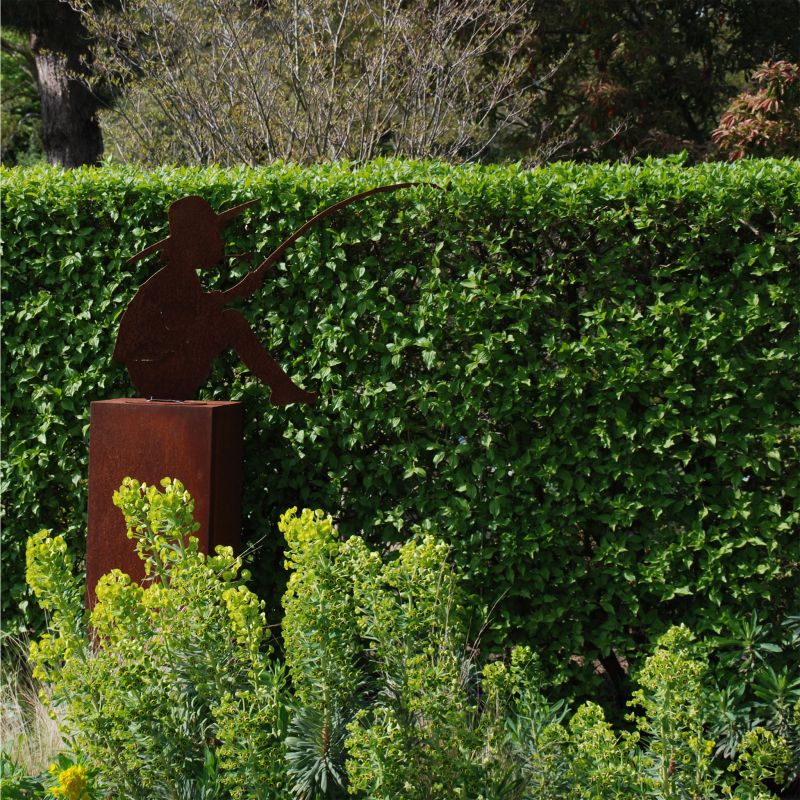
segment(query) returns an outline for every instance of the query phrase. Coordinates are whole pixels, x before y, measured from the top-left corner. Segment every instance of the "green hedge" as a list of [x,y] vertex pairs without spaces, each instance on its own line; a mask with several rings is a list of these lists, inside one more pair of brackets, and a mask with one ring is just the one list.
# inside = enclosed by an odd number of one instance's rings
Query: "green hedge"
[[[125,374],[110,358],[121,311],[158,262],[151,258],[127,268],[125,258],[164,235],[167,204],[185,194],[200,193],[219,209],[257,196],[262,204],[229,226],[229,252],[265,252],[315,211],[349,193],[396,180],[435,180],[449,191],[419,188],[377,197],[345,210],[296,246],[243,310],[266,344],[299,383],[322,394],[317,407],[273,408],[233,355],[219,360],[205,397],[243,399],[246,413],[245,534],[250,542],[264,537],[254,571],[259,588],[276,602],[283,580],[276,520],[291,505],[337,509],[341,529],[388,545],[430,528],[449,541],[480,615],[488,613],[509,639],[534,642],[550,668],[566,677],[591,674],[591,662],[613,652],[634,660],[641,645],[676,621],[705,632],[724,616],[758,609],[763,619],[798,612],[800,548],[800,162],[785,160],[685,166],[673,159],[634,166],[464,167],[403,162],[248,170],[164,169],[149,174],[129,168],[3,170],[3,293],[4,625],[37,620],[22,580],[25,536],[43,526],[66,533],[77,553],[84,547],[89,402],[133,393]],[[219,274],[216,287],[231,285],[232,276]]]

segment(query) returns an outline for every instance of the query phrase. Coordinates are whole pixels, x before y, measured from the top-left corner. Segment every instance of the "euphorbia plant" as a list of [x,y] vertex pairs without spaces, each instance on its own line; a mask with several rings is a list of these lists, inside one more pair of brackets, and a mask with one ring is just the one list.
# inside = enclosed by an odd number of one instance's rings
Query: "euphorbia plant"
[[707,653],[682,625],[666,632],[638,674],[636,731],[616,732],[597,704],[585,703],[566,724],[566,704],[548,702],[542,691],[537,653],[524,646],[479,663],[465,627],[465,602],[445,544],[427,535],[384,554],[372,550],[359,535],[341,540],[331,518],[321,512],[288,510],[279,523],[287,542],[286,565],[291,573],[284,601],[285,664],[273,653],[261,600],[246,587],[242,560],[225,547],[210,556],[199,552],[191,498],[179,481],[164,479],[161,489],[127,479],[114,497],[147,570],[140,585],[115,569],[96,586],[97,605],[88,613],[62,537],[39,532],[27,542],[27,578],[50,618],[49,631],[30,648],[38,678],[52,685],[54,702],[61,704],[82,769],[64,770],[64,785],[83,787],[82,765],[96,774],[98,787],[115,797],[226,800],[294,797],[298,800],[352,796],[371,799],[572,800],[600,797],[682,800],[690,798],[769,798],[768,786],[782,783],[792,755],[783,736],[757,727],[740,741],[734,776],[722,770],[709,737]]
[[102,577],[96,588],[97,602],[91,612],[83,613],[83,591],[73,573],[63,538],[41,531],[28,540],[27,577],[43,608],[51,613],[50,631],[30,648],[37,676],[53,685],[55,702],[64,704],[75,748],[101,769],[106,783],[128,798],[244,797],[256,789],[263,796],[281,797],[286,688],[283,669],[263,642],[269,634],[260,600],[244,586],[248,574],[230,548],[219,547],[215,555],[201,554],[194,536],[193,502],[180,481],[164,479],[163,491],[127,478],[113,498],[123,513],[148,577],[139,585],[117,569]]

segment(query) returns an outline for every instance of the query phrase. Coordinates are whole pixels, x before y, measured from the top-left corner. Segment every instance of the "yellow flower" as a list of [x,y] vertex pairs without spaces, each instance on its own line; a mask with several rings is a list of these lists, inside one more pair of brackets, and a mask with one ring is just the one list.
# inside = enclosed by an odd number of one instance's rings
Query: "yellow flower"
[[[51,793],[56,797],[63,798],[67,800],[89,800],[89,796],[87,791],[88,781],[88,774],[86,768],[81,765],[73,765],[57,773],[58,786],[51,789]],[[55,772],[51,766],[51,773]]]

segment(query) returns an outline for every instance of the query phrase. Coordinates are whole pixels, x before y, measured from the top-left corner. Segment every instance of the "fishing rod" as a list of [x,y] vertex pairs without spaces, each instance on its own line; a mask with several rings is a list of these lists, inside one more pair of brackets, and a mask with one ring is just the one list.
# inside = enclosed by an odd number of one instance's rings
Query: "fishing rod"
[[229,290],[231,296],[242,296],[243,291],[251,294],[246,285],[257,277],[263,276],[286,251],[293,244],[314,226],[346,206],[376,194],[399,190],[415,186],[430,186],[437,189],[442,188],[437,185],[429,182],[404,182],[376,187],[351,196],[327,207],[306,222],[286,239],[255,269]]

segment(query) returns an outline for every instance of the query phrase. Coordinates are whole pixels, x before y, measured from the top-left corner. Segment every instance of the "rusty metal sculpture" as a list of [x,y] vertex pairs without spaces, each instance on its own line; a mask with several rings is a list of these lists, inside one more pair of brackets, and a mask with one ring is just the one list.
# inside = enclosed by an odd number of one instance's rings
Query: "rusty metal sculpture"
[[296,386],[257,338],[244,317],[238,311],[226,307],[235,299],[250,297],[261,285],[265,274],[287,249],[316,224],[345,206],[375,194],[418,185],[412,182],[381,186],[349,197],[324,209],[294,232],[256,268],[230,289],[223,292],[205,292],[196,271],[211,269],[222,259],[224,250],[221,230],[227,222],[258,201],[252,200],[217,214],[203,198],[191,195],[175,201],[169,208],[169,236],[131,257],[129,263],[161,250],[166,264],[142,285],[122,316],[113,358],[125,364],[134,386],[142,396],[156,399],[191,400],[209,374],[213,358],[231,346],[256,377],[270,386],[272,404],[313,403],[318,395]]

